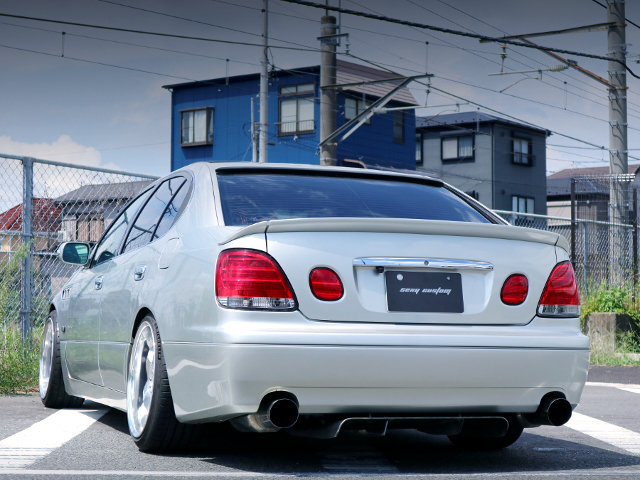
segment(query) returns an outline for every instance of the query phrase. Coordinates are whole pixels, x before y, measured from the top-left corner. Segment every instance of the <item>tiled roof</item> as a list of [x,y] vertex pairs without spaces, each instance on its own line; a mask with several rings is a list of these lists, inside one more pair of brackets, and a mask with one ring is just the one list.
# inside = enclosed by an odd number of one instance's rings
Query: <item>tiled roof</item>
[[[337,84],[353,83],[390,78],[403,77],[399,74],[341,60],[337,60]],[[396,85],[401,81],[352,87],[344,90],[380,97],[386,94]],[[226,76],[221,78],[177,84],[166,85],[162,88],[172,89],[176,89],[207,86],[208,85],[224,85],[227,80]],[[393,96],[393,101],[414,105],[418,104],[408,88],[403,88]],[[259,77],[258,73],[234,76],[229,77],[229,82],[242,81]],[[296,74],[303,72],[318,74],[319,66],[315,66],[290,69]],[[276,75],[287,74],[288,70],[279,70]]]
[[[402,75],[340,60],[337,60],[337,84],[346,84],[367,81],[401,77]],[[400,81],[389,82],[350,87],[346,89],[354,92],[363,93],[377,97],[381,97],[387,94],[396,86],[402,82]],[[404,88],[395,94],[392,100],[413,105],[418,104],[408,88]]]
[[423,128],[450,126],[466,124],[471,124],[493,122],[498,122],[506,124],[513,125],[528,129],[535,130],[548,135],[551,133],[542,128],[522,123],[496,116],[476,111],[464,112],[440,115],[433,117],[416,117],[416,129]]
[[146,186],[150,184],[154,180],[143,180],[143,181],[103,184],[84,185],[59,197],[54,200],[56,204],[63,204],[72,202],[114,200],[119,199],[128,199],[132,198],[136,195]]
[[[32,232],[54,232],[60,230],[61,222],[62,209],[53,203],[51,199],[33,198]],[[0,231],[13,231],[18,232],[22,231],[23,225],[22,221],[23,217],[23,205],[19,204],[4,212],[0,213]]]
[[[578,176],[608,175],[610,171],[608,166],[603,166],[601,167],[573,168],[569,169],[565,169],[555,173],[547,177],[548,179],[565,178],[570,178]],[[628,165],[628,173],[637,175],[640,171],[640,164]]]

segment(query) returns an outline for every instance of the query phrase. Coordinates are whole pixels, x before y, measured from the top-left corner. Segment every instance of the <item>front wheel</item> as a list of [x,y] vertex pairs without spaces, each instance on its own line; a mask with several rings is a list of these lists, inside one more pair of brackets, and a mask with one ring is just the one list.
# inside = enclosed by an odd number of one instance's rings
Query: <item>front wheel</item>
[[49,314],[44,328],[39,365],[39,389],[41,400],[45,407],[58,409],[63,408],[77,408],[81,406],[84,399],[67,394],[64,385],[61,361],[59,337],[58,336],[57,314],[55,310]]
[[154,318],[149,315],[142,320],[136,332],[129,363],[126,398],[128,424],[130,433],[139,449],[145,452],[165,452],[183,450],[194,444],[197,440],[200,426],[183,424],[176,419],[173,404],[158,326]]

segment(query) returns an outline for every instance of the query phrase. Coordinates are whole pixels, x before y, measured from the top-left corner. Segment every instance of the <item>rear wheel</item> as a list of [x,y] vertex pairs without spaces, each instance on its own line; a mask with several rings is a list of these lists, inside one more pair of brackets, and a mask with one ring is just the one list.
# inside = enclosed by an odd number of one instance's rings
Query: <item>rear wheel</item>
[[39,388],[41,400],[45,407],[58,409],[63,408],[77,408],[81,406],[84,399],[67,394],[64,385],[61,361],[59,337],[58,336],[57,314],[55,310],[49,314],[44,328],[39,365]]
[[508,447],[517,441],[523,432],[523,428],[514,416],[507,417],[509,424],[507,432],[503,436],[497,437],[485,437],[461,434],[448,436],[452,443],[458,447],[470,450],[497,450]]
[[163,452],[184,450],[197,442],[200,431],[199,426],[183,424],[176,419],[158,327],[153,317],[149,315],[143,319],[137,330],[132,348],[128,372],[126,399],[127,405],[127,416],[130,433],[139,449],[146,452]]

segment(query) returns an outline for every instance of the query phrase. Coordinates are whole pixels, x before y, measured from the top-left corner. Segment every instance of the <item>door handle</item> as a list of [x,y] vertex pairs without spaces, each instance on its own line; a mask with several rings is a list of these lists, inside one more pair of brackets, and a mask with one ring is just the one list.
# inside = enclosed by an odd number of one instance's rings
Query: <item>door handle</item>
[[140,265],[135,268],[134,273],[134,279],[135,281],[139,281],[143,279],[146,271],[146,265]]
[[102,288],[103,284],[103,276],[101,275],[95,279],[95,290],[99,290]]

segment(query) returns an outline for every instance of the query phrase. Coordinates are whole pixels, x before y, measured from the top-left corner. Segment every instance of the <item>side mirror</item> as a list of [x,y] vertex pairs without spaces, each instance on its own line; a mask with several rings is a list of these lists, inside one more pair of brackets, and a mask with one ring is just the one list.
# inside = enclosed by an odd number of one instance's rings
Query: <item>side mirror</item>
[[68,264],[81,265],[85,265],[89,259],[90,247],[87,243],[73,242],[65,242],[58,248],[58,257],[61,262]]

